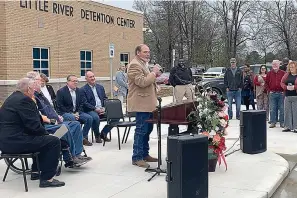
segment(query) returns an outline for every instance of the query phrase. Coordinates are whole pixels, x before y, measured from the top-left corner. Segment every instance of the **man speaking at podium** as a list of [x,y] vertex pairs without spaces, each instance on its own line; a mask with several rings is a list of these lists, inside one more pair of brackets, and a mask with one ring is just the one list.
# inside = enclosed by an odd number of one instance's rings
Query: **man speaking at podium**
[[158,66],[153,67],[151,72],[148,64],[150,57],[150,50],[148,46],[144,44],[140,45],[135,48],[135,57],[129,64],[127,69],[128,83],[129,89],[127,100],[128,112],[136,112],[136,127],[134,137],[132,164],[140,167],[147,168],[150,166],[147,162],[157,162],[158,160],[154,158],[149,155],[149,136],[153,129],[153,124],[145,121],[151,119],[153,114],[151,113],[156,109],[157,103],[157,86],[155,82],[156,78],[162,74]]

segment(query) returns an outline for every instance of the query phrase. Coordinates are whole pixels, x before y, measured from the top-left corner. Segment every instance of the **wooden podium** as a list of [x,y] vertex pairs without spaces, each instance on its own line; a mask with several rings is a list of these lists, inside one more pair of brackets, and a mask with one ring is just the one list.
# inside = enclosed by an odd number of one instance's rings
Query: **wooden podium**
[[[195,106],[199,106],[197,101],[192,102],[184,101],[180,103],[172,103],[161,108],[161,124],[169,124],[168,131],[168,136],[171,135],[175,135],[179,134],[179,125],[188,125],[189,123],[187,120],[187,116],[193,111],[195,111]],[[158,111],[156,110],[154,111],[153,112],[153,118],[149,120],[146,121],[152,123],[157,123],[158,121]]]

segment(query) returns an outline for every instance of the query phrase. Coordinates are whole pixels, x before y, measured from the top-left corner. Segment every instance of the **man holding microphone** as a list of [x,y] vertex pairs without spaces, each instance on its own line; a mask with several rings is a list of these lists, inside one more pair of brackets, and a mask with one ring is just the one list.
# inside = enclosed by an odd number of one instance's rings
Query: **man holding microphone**
[[135,50],[135,57],[128,66],[127,71],[129,91],[127,96],[128,112],[136,112],[136,127],[134,137],[132,164],[140,167],[147,168],[150,166],[147,162],[157,162],[159,159],[154,158],[149,155],[149,136],[153,129],[153,124],[145,121],[151,119],[153,114],[151,113],[156,109],[157,103],[157,86],[155,82],[156,78],[161,75],[160,67],[156,65],[150,70],[148,63],[150,59],[150,50],[148,46],[144,44],[138,45]]

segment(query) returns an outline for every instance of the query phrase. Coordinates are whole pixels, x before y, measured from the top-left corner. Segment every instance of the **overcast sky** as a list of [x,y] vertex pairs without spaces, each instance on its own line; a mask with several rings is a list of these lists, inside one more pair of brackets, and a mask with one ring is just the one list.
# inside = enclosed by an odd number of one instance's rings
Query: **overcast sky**
[[97,1],[102,3],[110,5],[124,9],[130,10],[133,11],[137,11],[132,8],[133,4],[133,0],[128,1],[130,0],[94,0],[92,1]]

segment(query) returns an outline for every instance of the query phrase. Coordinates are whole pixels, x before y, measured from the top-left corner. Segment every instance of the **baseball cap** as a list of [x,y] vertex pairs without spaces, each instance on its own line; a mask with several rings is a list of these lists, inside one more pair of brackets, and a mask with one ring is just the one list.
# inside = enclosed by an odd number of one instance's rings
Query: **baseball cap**
[[230,61],[230,63],[236,63],[236,59],[235,58],[231,58]]

